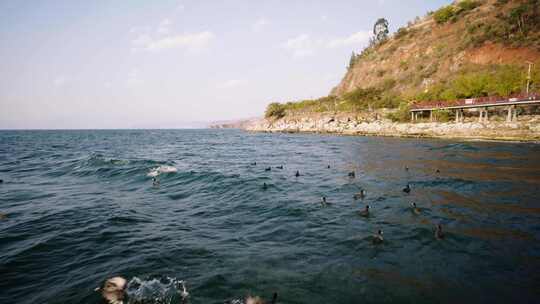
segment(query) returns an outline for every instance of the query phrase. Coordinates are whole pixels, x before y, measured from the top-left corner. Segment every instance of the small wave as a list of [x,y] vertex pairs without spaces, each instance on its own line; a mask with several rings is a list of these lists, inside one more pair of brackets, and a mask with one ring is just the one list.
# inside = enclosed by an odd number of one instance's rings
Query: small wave
[[180,303],[185,303],[189,294],[185,286],[185,281],[169,277],[159,277],[146,280],[137,277],[133,277],[129,282],[127,288],[128,304],[157,303],[161,304]]
[[163,173],[176,173],[178,169],[172,166],[162,165],[161,166],[153,168],[150,171],[147,175],[149,177],[155,177]]

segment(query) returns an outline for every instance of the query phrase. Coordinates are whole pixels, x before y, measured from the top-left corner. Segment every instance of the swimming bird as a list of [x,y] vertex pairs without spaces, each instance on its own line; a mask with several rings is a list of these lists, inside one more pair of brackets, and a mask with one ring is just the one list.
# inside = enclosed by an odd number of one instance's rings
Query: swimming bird
[[437,168],[436,173],[440,173],[440,170],[438,169]]
[[299,171],[297,170],[295,174],[296,177],[299,177],[300,175]]
[[256,166],[258,164],[256,162],[252,162],[251,164],[252,166]]
[[127,281],[122,277],[118,276],[114,277],[108,279],[103,283],[101,287],[96,288],[95,291],[100,291],[103,298],[110,304],[122,304],[124,298]]
[[403,192],[408,193],[410,193],[411,189],[409,184],[408,183],[404,189],[403,187]]
[[375,244],[380,244],[384,242],[383,234],[382,230],[378,230],[376,234],[373,235],[372,242]]
[[265,167],[265,171],[271,171],[271,167],[267,167],[266,169]]
[[365,190],[363,189],[361,189],[359,193],[354,194],[353,198],[356,200],[360,199],[364,199],[364,198],[366,194]]
[[409,169],[406,165],[405,167],[405,171],[409,171]]
[[[265,304],[268,303],[261,298],[257,296],[253,297],[254,296],[248,296],[245,300],[245,304]],[[274,293],[271,300],[270,304],[275,304],[277,300],[277,293]]]
[[3,183],[3,181],[4,180],[0,179],[0,183]]
[[412,211],[415,215],[419,215],[420,214],[420,210],[417,207],[416,203],[414,202],[412,203],[411,204]]
[[153,184],[153,186],[159,186],[160,182],[156,177],[154,177],[152,178]]
[[356,177],[355,176],[355,171],[352,171],[348,173],[348,176],[352,178]]
[[257,296],[253,297],[252,296],[248,296],[245,301],[245,304],[265,304],[265,303],[261,298]]
[[266,183],[263,183],[263,190],[266,190],[268,187]]
[[322,206],[326,206],[328,204],[325,196],[323,196],[321,200],[321,204]]
[[369,205],[366,205],[365,209],[359,212],[361,216],[366,217],[370,216],[369,215]]
[[330,165],[327,165],[327,168],[330,169]]
[[277,169],[283,169],[283,165],[279,165],[281,166],[276,166]]
[[439,223],[436,227],[435,232],[435,238],[438,239],[443,239],[445,236],[442,230],[442,227]]

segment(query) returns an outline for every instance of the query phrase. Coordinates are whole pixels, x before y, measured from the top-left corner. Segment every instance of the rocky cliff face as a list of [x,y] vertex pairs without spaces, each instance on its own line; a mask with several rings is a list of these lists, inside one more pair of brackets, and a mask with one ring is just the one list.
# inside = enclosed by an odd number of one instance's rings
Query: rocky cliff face
[[[511,64],[524,65],[526,61],[536,62],[540,60],[540,29],[536,27],[533,21],[527,21],[531,24],[526,36],[518,37],[519,31],[515,34],[511,33],[512,22],[508,19],[513,9],[524,1],[515,0],[511,1],[486,0],[473,2],[478,6],[472,9],[460,10],[459,1],[453,4],[455,14],[446,22],[438,23],[433,13],[418,19],[401,29],[382,44],[367,49],[358,57],[337,86],[330,93],[339,96],[358,88],[382,87],[391,82],[394,90],[401,93],[416,92],[429,88],[430,84],[437,83],[447,78],[464,67],[473,64],[485,65],[494,64]],[[538,4],[535,5],[532,13],[537,14]]]

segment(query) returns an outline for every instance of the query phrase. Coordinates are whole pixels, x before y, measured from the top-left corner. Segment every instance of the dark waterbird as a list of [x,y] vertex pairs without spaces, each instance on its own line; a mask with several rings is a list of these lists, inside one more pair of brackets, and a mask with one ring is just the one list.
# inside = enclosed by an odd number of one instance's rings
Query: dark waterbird
[[439,239],[443,239],[445,236],[445,234],[443,232],[441,224],[439,224],[436,226],[435,233],[435,238],[441,240]]
[[267,190],[268,187],[266,183],[263,183],[263,190]]
[[249,165],[256,166],[257,164],[257,162],[253,162]]
[[295,174],[296,177],[299,177],[300,175],[299,171],[297,170]]
[[380,244],[384,242],[383,234],[382,230],[378,230],[376,234],[373,235],[372,242],[375,244]]
[[160,182],[158,178],[154,177],[152,178],[153,186],[159,186],[160,184]]
[[438,169],[437,168],[436,173],[440,173],[440,170]]
[[321,205],[323,206],[327,206],[328,204],[327,200],[325,196],[324,195],[321,199]]
[[0,179],[0,183],[3,183],[3,181],[4,180]]
[[410,193],[411,191],[410,185],[408,183],[405,188],[404,187],[402,191],[406,193]]
[[271,171],[271,167],[267,167],[266,169],[265,167],[265,171]]
[[352,178],[356,177],[355,176],[355,171],[352,171],[348,173],[348,176]]
[[365,190],[363,189],[361,189],[359,193],[354,194],[353,198],[356,200],[360,199],[364,199],[366,194]]
[[330,165],[327,165],[327,168],[330,169],[331,168]]
[[279,165],[281,166],[276,166],[277,169],[283,169],[284,168],[283,165]]
[[369,212],[369,205],[366,205],[364,210],[363,210],[359,212],[360,214],[360,216],[367,217],[368,217],[370,213]]

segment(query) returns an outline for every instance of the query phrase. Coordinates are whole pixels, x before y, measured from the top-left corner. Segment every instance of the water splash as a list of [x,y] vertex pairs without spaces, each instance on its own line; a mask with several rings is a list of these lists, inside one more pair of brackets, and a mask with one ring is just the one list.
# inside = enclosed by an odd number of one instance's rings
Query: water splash
[[186,303],[189,294],[185,285],[185,281],[169,277],[158,277],[145,280],[138,277],[133,277],[129,282],[127,288],[128,301],[127,304],[144,304],[148,303],[161,304]]
[[176,173],[178,169],[172,166],[165,165],[161,165],[161,166],[153,168],[150,171],[147,175],[149,177],[155,177],[163,173]]

